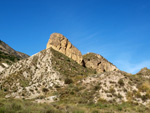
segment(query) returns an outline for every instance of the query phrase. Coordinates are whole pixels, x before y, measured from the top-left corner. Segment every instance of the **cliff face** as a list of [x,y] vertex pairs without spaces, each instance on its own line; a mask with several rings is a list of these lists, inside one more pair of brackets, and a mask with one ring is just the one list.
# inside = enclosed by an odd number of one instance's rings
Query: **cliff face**
[[86,67],[94,69],[99,73],[101,72],[114,71],[120,70],[118,68],[108,61],[103,57],[100,55],[93,53],[89,53],[84,55],[83,54],[83,59]]
[[50,37],[50,38],[47,44],[47,49],[51,47],[56,50],[64,54],[78,63],[88,68],[90,68],[95,69],[98,73],[101,72],[118,70],[117,67],[112,64],[104,58],[101,56],[97,54],[91,53],[87,54],[82,56],[81,52],[75,47],[71,44],[67,38],[61,34],[57,33],[53,33]]
[[53,33],[50,37],[50,38],[47,44],[47,48],[46,46],[47,49],[51,47],[56,50],[64,54],[75,61],[80,64],[82,64],[82,60],[83,60],[81,52],[74,46],[69,41],[66,37],[61,34],[57,33]]

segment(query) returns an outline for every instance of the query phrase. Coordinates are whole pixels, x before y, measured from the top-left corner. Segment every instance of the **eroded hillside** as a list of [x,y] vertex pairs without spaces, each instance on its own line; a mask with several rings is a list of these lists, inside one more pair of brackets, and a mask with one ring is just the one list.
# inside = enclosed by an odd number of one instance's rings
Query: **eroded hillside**
[[[150,103],[150,70],[146,68],[141,69],[141,71],[134,75],[121,71],[114,65],[100,55],[93,53],[89,53],[85,55],[81,56],[82,63],[73,58],[68,56],[63,50],[67,51],[66,50],[68,41],[65,37],[65,45],[60,44],[58,48],[50,47],[28,58],[17,61],[0,73],[0,99],[4,100],[3,102],[8,99],[11,104],[12,99],[13,101],[21,103],[22,106],[19,111],[27,109],[25,108],[35,111],[26,104],[24,106],[23,102],[28,102],[33,106],[40,105],[36,103],[48,103],[46,104],[41,104],[42,108],[35,108],[41,110],[46,109],[50,102],[50,107],[53,111],[49,112],[56,112],[60,113],[60,111],[64,113],[67,112],[71,113],[74,112],[92,113],[111,112],[128,113],[133,112],[138,113],[145,112],[149,113],[150,111],[149,107]],[[57,43],[63,41],[64,36],[59,34],[57,35],[53,35],[53,41],[49,41],[54,45],[57,45]],[[0,105],[7,107],[9,103],[0,103]],[[12,56],[6,53],[1,53],[9,58]],[[69,48],[69,51],[74,51]],[[11,108],[14,108],[13,104]],[[75,54],[74,52],[70,54]],[[42,112],[48,112],[48,108],[47,111]],[[77,52],[80,53],[80,51]]]
[[23,53],[16,51],[8,45],[2,41],[0,39],[0,73],[2,71],[9,66],[15,62],[16,62],[22,59],[29,57],[29,56]]

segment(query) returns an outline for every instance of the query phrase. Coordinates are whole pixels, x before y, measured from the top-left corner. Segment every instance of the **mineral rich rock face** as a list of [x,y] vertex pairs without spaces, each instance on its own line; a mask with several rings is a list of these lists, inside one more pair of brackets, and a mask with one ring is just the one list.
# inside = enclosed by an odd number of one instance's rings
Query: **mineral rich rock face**
[[64,54],[70,58],[71,58],[75,61],[80,64],[82,64],[82,60],[83,60],[81,52],[75,47],[71,44],[67,38],[61,34],[57,33],[53,33],[50,37],[50,38],[47,44],[47,49],[51,47],[56,50]]
[[83,59],[86,67],[94,69],[99,73],[101,72],[112,71],[116,71],[119,69],[100,55],[93,53],[89,53],[84,55],[83,54]]

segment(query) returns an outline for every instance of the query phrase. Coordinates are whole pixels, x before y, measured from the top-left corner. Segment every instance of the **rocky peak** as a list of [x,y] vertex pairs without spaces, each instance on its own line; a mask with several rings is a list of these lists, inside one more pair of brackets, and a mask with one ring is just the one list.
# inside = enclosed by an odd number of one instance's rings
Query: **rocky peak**
[[93,53],[88,53],[84,55],[83,54],[83,59],[86,67],[94,69],[99,73],[101,72],[112,71],[116,71],[119,69],[103,57],[101,55]]
[[56,50],[64,54],[75,61],[80,64],[82,64],[82,60],[83,60],[81,52],[74,46],[69,41],[66,37],[59,33],[55,33],[51,34],[50,38],[47,44],[47,48],[46,46],[47,49],[51,47]]

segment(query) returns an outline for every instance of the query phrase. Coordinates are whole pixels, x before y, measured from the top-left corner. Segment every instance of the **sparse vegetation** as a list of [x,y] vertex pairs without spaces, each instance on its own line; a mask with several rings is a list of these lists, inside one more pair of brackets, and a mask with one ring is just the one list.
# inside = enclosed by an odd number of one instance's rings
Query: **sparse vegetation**
[[5,91],[6,92],[10,90],[14,91],[15,92],[17,90],[18,86],[12,84],[14,84],[19,83],[21,87],[25,88],[25,87],[29,86],[29,79],[28,79],[23,76],[22,77],[22,72],[21,71],[16,74],[15,73],[13,74],[12,74],[6,78],[3,82],[1,86],[1,89]]
[[[65,112],[72,113],[88,113],[99,113],[104,112],[111,113],[115,112],[116,113],[130,113],[134,112],[138,113],[145,112],[150,113],[150,108],[139,104],[133,103],[136,99],[142,99],[139,101],[145,102],[150,99],[150,82],[148,78],[143,78],[141,73],[137,75],[131,75],[124,73],[120,71],[114,72],[107,72],[95,75],[95,70],[86,68],[81,66],[71,59],[60,53],[52,49],[50,50],[53,52],[52,63],[53,68],[61,74],[59,77],[55,76],[51,80],[51,81],[47,79],[47,77],[50,77],[51,75],[46,77],[46,80],[41,79],[41,82],[38,78],[39,81],[33,80],[34,76],[23,76],[23,70],[18,71],[11,74],[0,84],[0,113],[10,112],[11,113],[29,113],[33,112],[40,113],[67,113]],[[18,85],[22,91],[17,94],[25,97],[28,92],[34,94],[39,91],[39,95],[31,100],[25,100],[27,99],[20,100],[9,98],[5,99],[4,97],[11,92],[16,92],[19,90]],[[43,100],[50,96],[54,96],[58,97],[57,102],[39,104],[34,102],[36,99]],[[34,55],[32,62],[30,63],[36,66],[32,68],[33,70],[37,70],[37,64],[39,64],[40,59]],[[124,96],[127,95],[128,102],[123,102]],[[27,73],[30,73],[31,69],[27,69],[26,70]],[[42,72],[41,78],[45,76]],[[46,68],[46,72],[51,69]],[[55,83],[58,81],[63,84]],[[43,51],[44,56],[45,55],[46,51]],[[33,84],[31,83],[35,84],[31,87],[29,87]],[[37,82],[41,83],[36,85]],[[54,69],[52,73],[55,73]],[[50,86],[49,83],[53,83]],[[40,92],[44,92],[41,95]],[[108,97],[111,100],[107,100]],[[28,88],[29,92],[26,90]],[[131,87],[134,86],[134,88]],[[29,74],[24,74],[27,75]]]
[[95,70],[87,68],[84,67],[80,65],[76,62],[63,54],[51,48],[51,50],[53,54],[52,61],[52,65],[56,71],[60,72],[63,76],[64,74],[64,78],[73,79],[71,80],[76,81],[78,77],[83,78],[79,76],[83,76],[86,77],[88,75],[95,74]]
[[114,88],[111,87],[109,90],[110,93],[113,94],[116,92]]
[[5,62],[9,64],[13,64],[12,63],[20,60],[21,59],[13,55],[10,55],[1,51],[0,52],[0,63]]
[[46,93],[49,91],[47,88],[43,88],[42,90],[45,94]]
[[80,104],[75,104],[71,102],[69,103],[65,103],[62,101],[56,102],[49,104],[44,103],[42,104],[34,103],[30,100],[26,100],[8,99],[0,98],[0,113],[36,113],[67,113],[65,112],[72,113],[87,113],[88,110],[88,113],[132,113],[134,112],[139,113],[143,112],[144,113],[149,113],[150,109],[149,107],[146,107],[142,105],[138,105],[133,103],[126,102],[126,103],[119,104],[115,103],[111,103],[104,101],[99,101],[98,103],[94,104],[95,103],[87,104],[88,103]]
[[65,79],[65,84],[69,84],[73,83],[73,80],[68,78]]

